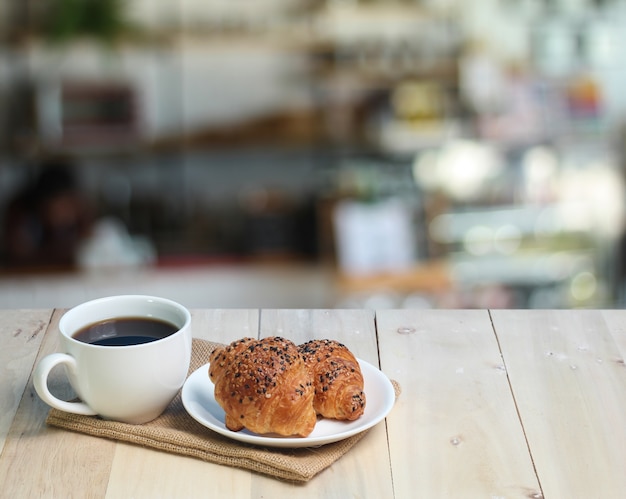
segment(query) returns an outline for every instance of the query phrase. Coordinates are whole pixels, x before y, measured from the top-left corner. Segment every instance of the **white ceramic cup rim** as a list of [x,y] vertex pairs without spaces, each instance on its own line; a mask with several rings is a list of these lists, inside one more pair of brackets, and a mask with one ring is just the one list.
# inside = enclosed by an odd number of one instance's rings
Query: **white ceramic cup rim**
[[[105,349],[115,349],[113,350],[140,348],[151,344],[163,342],[176,335],[191,324],[191,315],[188,309],[179,303],[169,299],[150,295],[115,295],[99,298],[84,302],[68,310],[61,318],[59,322],[59,331],[67,340],[84,348]],[[178,328],[175,332],[165,337],[147,343],[119,346],[96,345],[77,340],[74,336],[78,331],[90,325],[106,320],[123,318],[127,317],[140,318],[154,318],[170,322]],[[156,312],[159,304],[169,308],[180,321],[171,320]],[[156,313],[138,312],[136,308],[138,304],[153,306]],[[123,304],[128,308],[128,312],[118,312],[114,307],[116,303]],[[76,316],[80,314],[90,315],[89,320],[79,320]],[[91,317],[89,309],[100,310],[99,314]],[[102,312],[107,309],[106,313]]]

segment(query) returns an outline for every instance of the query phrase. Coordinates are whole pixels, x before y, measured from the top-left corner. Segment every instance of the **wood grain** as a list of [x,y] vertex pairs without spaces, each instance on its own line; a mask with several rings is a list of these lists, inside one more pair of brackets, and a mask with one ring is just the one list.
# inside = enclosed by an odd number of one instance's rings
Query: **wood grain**
[[304,310],[300,309],[282,310],[263,310],[261,312],[260,337],[277,335],[285,337],[299,344],[311,339],[322,339],[326,338],[340,340],[353,352],[355,356],[377,366],[379,365],[376,333],[374,319],[374,312],[370,310]]
[[0,310],[0,377],[1,381],[0,386],[0,453],[1,453],[12,421],[15,415],[27,384],[31,370],[52,315],[52,309],[44,310]]
[[622,310],[603,310],[601,313],[608,328],[612,336],[616,343],[617,347],[621,354],[621,359],[622,361],[626,360],[626,312]]
[[395,497],[461,497],[465,498],[530,497],[540,492],[495,337],[487,311],[426,311],[396,310],[392,311],[378,311],[376,315],[382,370],[400,382],[403,392],[388,418],[388,427]]
[[[580,310],[562,311],[493,311],[492,315],[521,417],[545,498],[584,497],[612,498],[623,497],[626,485],[626,427],[624,420],[626,413],[626,372],[621,354],[601,312]],[[626,316],[621,313],[622,324]]]

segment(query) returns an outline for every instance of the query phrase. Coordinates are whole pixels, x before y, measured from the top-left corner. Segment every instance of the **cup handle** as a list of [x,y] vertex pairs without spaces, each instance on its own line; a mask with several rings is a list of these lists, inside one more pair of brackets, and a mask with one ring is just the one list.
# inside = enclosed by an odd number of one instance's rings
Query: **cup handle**
[[41,359],[36,368],[34,373],[33,382],[35,389],[42,400],[52,407],[67,412],[82,415],[96,415],[97,413],[91,409],[88,405],[82,402],[69,402],[61,400],[53,395],[49,390],[47,382],[50,371],[57,365],[64,364],[72,373],[76,372],[76,359],[70,355],[62,353],[53,353]]

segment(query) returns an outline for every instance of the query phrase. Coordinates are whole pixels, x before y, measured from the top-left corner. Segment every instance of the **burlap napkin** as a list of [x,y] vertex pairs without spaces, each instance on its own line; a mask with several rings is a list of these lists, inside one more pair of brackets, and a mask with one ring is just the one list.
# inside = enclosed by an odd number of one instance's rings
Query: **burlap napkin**
[[[312,449],[308,448],[289,449],[260,447],[233,440],[212,431],[194,420],[185,410],[179,393],[160,417],[142,426],[104,420],[98,417],[72,414],[55,409],[51,409],[46,420],[48,425],[92,435],[144,446],[168,452],[197,458],[214,463],[242,468],[281,479],[299,482],[306,482],[344,455],[368,432],[366,431],[340,441]],[[194,338],[191,363],[189,374],[208,362],[209,354],[218,344]],[[397,397],[399,394],[399,384],[393,382]]]

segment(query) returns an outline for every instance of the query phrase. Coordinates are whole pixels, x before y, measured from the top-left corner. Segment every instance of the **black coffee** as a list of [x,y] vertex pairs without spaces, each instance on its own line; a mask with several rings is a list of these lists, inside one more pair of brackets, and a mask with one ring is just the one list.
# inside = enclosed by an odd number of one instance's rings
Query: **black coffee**
[[90,344],[106,346],[124,346],[141,344],[150,342],[164,338],[176,332],[179,328],[168,322],[152,318],[134,317],[106,320],[89,325],[76,332],[73,336],[76,340]]

